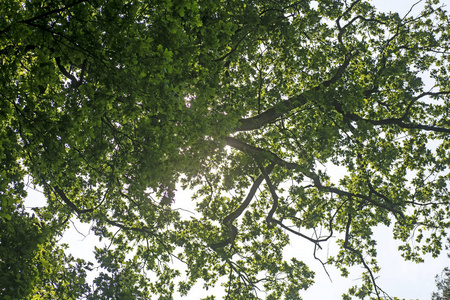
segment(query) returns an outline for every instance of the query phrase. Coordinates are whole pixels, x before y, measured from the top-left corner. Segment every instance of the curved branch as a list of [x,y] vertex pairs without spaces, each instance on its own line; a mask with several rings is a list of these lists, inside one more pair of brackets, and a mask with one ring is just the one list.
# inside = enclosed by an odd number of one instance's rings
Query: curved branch
[[[247,32],[239,39],[235,45],[231,50],[220,57],[214,60],[216,62],[222,61],[225,60],[225,59],[236,51],[238,47],[241,43],[250,33],[254,31],[254,29],[252,29]],[[242,30],[242,28],[238,28],[235,33],[235,34],[240,31]]]
[[[222,222],[228,229],[229,233],[229,237],[217,243],[211,244],[210,246],[213,250],[224,247],[229,244],[233,243],[238,233],[237,228],[232,224],[235,219],[237,219],[248,206],[253,198],[256,192],[265,177],[261,174],[254,182],[247,196],[240,206],[234,211],[225,217]],[[267,172],[271,173],[275,165],[274,162],[267,167]]]
[[87,64],[87,59],[84,60],[81,69],[80,78],[78,81],[75,76],[70,73],[70,72],[66,70],[64,66],[62,66],[60,57],[56,57],[55,60],[58,67],[62,74],[66,77],[71,80],[71,86],[75,89],[79,87],[82,83],[84,77],[85,71]]
[[402,128],[411,129],[419,129],[423,130],[444,133],[450,133],[450,129],[448,128],[441,127],[430,125],[426,125],[414,123],[405,123],[403,120],[404,117],[398,118],[391,118],[379,120],[374,120],[363,118],[355,114],[348,113],[344,113],[338,110],[344,117],[350,120],[355,121],[363,121],[370,124],[377,126],[388,125],[396,125]]
[[234,244],[233,243],[238,233],[238,231],[236,227],[232,224],[231,223],[228,227],[228,233],[229,237],[217,243],[210,244],[209,247],[215,250],[219,248],[222,248],[230,244]]
[[[333,236],[333,221],[338,213],[345,203],[345,200],[337,209],[333,215],[330,219],[329,224],[329,235],[322,238],[318,237],[319,238],[314,239],[303,234],[296,230],[294,230],[282,223],[283,222],[272,217],[270,221],[273,222],[282,228],[288,231],[309,241],[315,244],[314,253],[314,255],[315,259],[319,260],[323,266],[325,268],[325,264],[318,258],[316,256],[316,248],[322,249],[320,243],[327,241]],[[327,270],[325,269],[325,270],[328,274]]]
[[[74,1],[74,2],[63,7],[58,9],[54,9],[46,12],[34,17],[28,19],[17,21],[17,23],[19,23],[28,24],[32,22],[43,18],[52,14],[64,11],[72,7],[85,2],[88,2],[88,0],[80,0],[78,1]],[[0,35],[6,32],[11,28],[11,24],[10,24],[2,30],[0,31]]]
[[[254,196],[257,190],[262,182],[264,178],[264,175],[260,175],[254,182],[246,198],[238,208],[233,212],[227,216],[223,219],[223,224],[227,225],[227,224],[231,223],[241,215],[243,211],[247,208]],[[274,162],[267,167],[266,172],[267,173],[271,173],[275,165]]]
[[153,234],[156,232],[150,228],[145,226],[139,227],[132,227],[125,225],[122,223],[115,220],[110,220],[106,218],[105,221],[107,223],[110,225],[117,227],[125,231],[132,231],[140,233],[148,234],[152,236],[156,236]]
[[425,96],[430,96],[434,97],[442,95],[450,95],[450,91],[442,91],[440,92],[424,92],[417,96],[413,98],[413,99],[408,105],[405,110],[404,114],[402,115],[401,119],[404,120],[406,119],[413,104],[417,102],[417,101]]
[[264,149],[253,146],[235,138],[231,137],[226,137],[225,139],[228,146],[246,153],[252,156],[260,159],[264,158],[268,159],[275,164],[283,166],[289,169],[294,169],[299,167],[299,165],[295,163],[290,163],[285,161],[273,153]]
[[81,0],[77,1],[74,1],[74,2],[63,7],[58,9],[54,9],[41,14],[32,18],[20,21],[17,23],[26,23],[35,21],[43,18],[52,14],[61,12],[66,10],[72,7],[85,2],[90,2],[87,0]]
[[272,218],[270,221],[278,225],[282,228],[290,232],[307,240],[313,243],[319,247],[321,250],[322,248],[319,243],[323,241],[327,241],[324,239],[314,239],[303,234],[296,230],[294,230],[284,224],[279,220]]

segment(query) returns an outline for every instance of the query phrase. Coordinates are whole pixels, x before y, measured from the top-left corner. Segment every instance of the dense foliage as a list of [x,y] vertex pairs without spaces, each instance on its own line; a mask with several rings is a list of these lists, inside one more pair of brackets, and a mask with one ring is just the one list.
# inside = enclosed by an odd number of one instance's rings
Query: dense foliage
[[[358,264],[364,267],[363,283],[345,296],[382,298],[383,292],[376,284],[376,242],[372,237],[372,229],[381,224],[390,225],[396,238],[404,242],[400,249],[405,259],[419,261],[424,253],[439,255],[450,219],[448,190],[450,157],[450,28],[449,15],[436,0],[427,2],[420,13],[401,16],[395,13],[380,13],[366,1],[328,0],[315,1],[267,0],[133,0],[13,0],[0,3],[0,203],[0,294],[2,299],[58,298],[63,299],[146,299],[152,296],[170,300],[177,292],[184,296],[197,281],[204,284],[204,299],[214,299],[214,293],[207,289],[219,285],[227,299],[296,299],[313,283],[313,273],[299,258],[285,259],[282,251],[292,238],[303,239],[318,249],[336,235],[341,249],[326,261],[348,274],[347,268]],[[91,224],[96,235],[111,241],[110,246],[96,248],[97,263],[102,268],[91,286],[85,280],[93,265],[67,255],[57,241],[74,217]],[[44,190],[48,205],[30,212],[24,210],[27,179]],[[196,191],[192,199],[174,197],[182,186]],[[195,201],[197,213],[191,216],[176,208]],[[425,88],[423,76],[430,76],[431,85]],[[337,174],[335,165],[347,173]]]

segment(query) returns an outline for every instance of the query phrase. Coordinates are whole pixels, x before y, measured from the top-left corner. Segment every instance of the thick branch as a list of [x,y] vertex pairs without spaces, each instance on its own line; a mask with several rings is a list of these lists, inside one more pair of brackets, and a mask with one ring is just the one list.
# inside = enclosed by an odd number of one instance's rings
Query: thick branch
[[77,207],[66,195],[58,186],[54,186],[53,189],[63,201],[70,209],[78,214],[78,215],[91,212],[94,210],[92,209],[86,209],[82,210]]
[[335,75],[328,80],[324,81],[317,86],[299,95],[295,96],[283,101],[278,103],[271,108],[262,113],[258,115],[253,117],[240,120],[241,125],[234,130],[237,131],[249,131],[253,130],[258,129],[274,121],[285,114],[303,105],[307,102],[307,98],[304,95],[310,92],[318,91],[323,88],[326,88],[338,81],[342,76],[345,70],[348,66],[350,62],[352,57],[352,53],[347,53],[347,54],[343,63],[336,71]]
[[239,120],[241,124],[235,131],[249,131],[261,128],[261,127],[274,121],[283,115],[294,109],[303,105],[306,103],[306,99],[303,95],[299,95],[278,103],[271,108],[258,115],[254,117]]
[[[237,219],[248,206],[253,198],[256,192],[265,177],[261,174],[254,182],[246,198],[238,208],[230,214],[224,218],[222,222],[228,229],[229,237],[217,243],[211,245],[209,246],[213,249],[221,248],[233,243],[238,233],[237,228],[232,224],[235,219]],[[268,166],[267,171],[269,173],[272,171],[275,164],[273,163]]]
[[232,224],[231,223],[228,227],[228,233],[229,237],[224,240],[220,241],[220,242],[209,245],[213,250],[215,250],[219,248],[222,248],[230,244],[234,244],[233,243],[238,233],[237,228]]
[[62,74],[66,77],[71,80],[71,86],[75,89],[79,87],[82,83],[85,72],[85,71],[87,64],[87,59],[84,60],[81,69],[80,79],[78,80],[77,81],[76,77],[66,70],[64,66],[62,66],[61,62],[60,57],[56,57],[55,60],[58,67]]
[[[260,175],[254,182],[246,198],[238,208],[233,212],[223,219],[223,224],[227,225],[227,224],[231,223],[241,215],[243,211],[247,208],[254,196],[257,190],[262,182],[264,178],[264,175]],[[270,174],[273,169],[275,164],[273,163],[267,167],[266,172]]]

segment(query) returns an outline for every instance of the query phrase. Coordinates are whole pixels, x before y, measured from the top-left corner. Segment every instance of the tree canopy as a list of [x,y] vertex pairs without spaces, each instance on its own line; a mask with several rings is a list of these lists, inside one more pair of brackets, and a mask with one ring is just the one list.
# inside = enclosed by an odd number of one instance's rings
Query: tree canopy
[[[360,265],[365,269],[361,284],[343,296],[381,299],[385,294],[376,282],[376,244],[371,231],[380,224],[391,225],[393,236],[404,243],[399,249],[406,260],[421,261],[424,254],[439,255],[450,224],[449,174],[450,156],[450,15],[437,0],[426,1],[420,13],[400,14],[379,12],[369,2],[340,0],[236,0],[222,1],[200,0],[80,0],[62,1],[14,0],[0,3],[0,181],[0,294],[3,299],[59,298],[64,299],[172,299],[176,292],[185,296],[197,281],[204,285],[204,299],[215,299],[211,287],[219,286],[227,299],[300,299],[302,290],[312,285],[314,274],[300,258],[287,259],[282,252],[293,237],[312,244],[318,250],[335,236],[341,249],[322,263],[336,266],[346,276],[350,266]],[[85,278],[94,265],[68,255],[57,241],[74,217],[91,224],[96,235],[109,241],[109,246],[96,248],[96,259],[101,268],[92,285]],[[24,208],[27,183],[43,188],[47,206],[29,211]],[[197,214],[191,215],[177,209],[179,203],[195,201]],[[192,200],[175,197],[181,187],[195,190]],[[431,85],[424,85],[424,77],[429,77]]]
[[[442,272],[439,276],[439,274],[435,277],[437,292],[433,292],[432,295],[431,299],[434,300],[450,300],[450,268],[446,267]],[[446,255],[450,258],[450,253]],[[450,239],[448,239],[447,242],[450,243]],[[448,250],[448,245],[447,248]]]

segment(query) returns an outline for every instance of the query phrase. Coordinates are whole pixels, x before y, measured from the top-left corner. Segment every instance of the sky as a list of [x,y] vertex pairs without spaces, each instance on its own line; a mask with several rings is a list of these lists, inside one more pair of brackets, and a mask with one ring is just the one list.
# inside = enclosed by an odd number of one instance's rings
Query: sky
[[[440,274],[443,268],[450,265],[450,261],[445,250],[436,260],[429,256],[425,256],[425,262],[421,264],[405,261],[397,250],[400,243],[392,239],[392,231],[385,227],[377,227],[374,232],[377,242],[378,259],[381,271],[376,274],[378,285],[389,294],[400,298],[426,300],[431,298],[431,293],[436,290],[435,275]],[[291,244],[287,247],[285,256],[293,256],[303,261],[316,273],[315,284],[309,289],[301,293],[302,298],[306,300],[327,299],[341,299],[341,294],[347,291],[350,286],[360,284],[360,274],[362,269],[358,267],[352,269],[348,278],[342,278],[337,270],[329,265],[327,269],[332,280],[328,277],[321,264],[313,258],[313,248],[312,244],[300,239],[294,239]],[[61,242],[69,244],[69,250],[74,256],[94,261],[94,256],[91,250],[99,243],[94,234],[89,232],[89,224],[84,224],[76,223],[67,231]],[[375,0],[371,2],[379,9],[385,11],[396,11],[402,16],[409,11],[410,7],[418,1],[412,0]],[[42,194],[37,191],[30,189],[26,202],[26,207],[32,207],[45,205],[45,200]],[[332,242],[324,247],[320,256],[326,258],[328,251],[331,255],[336,246]],[[186,199],[188,195],[181,191],[178,197]]]

